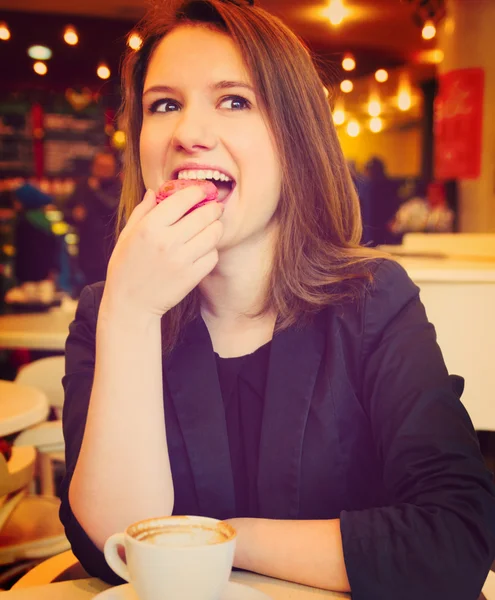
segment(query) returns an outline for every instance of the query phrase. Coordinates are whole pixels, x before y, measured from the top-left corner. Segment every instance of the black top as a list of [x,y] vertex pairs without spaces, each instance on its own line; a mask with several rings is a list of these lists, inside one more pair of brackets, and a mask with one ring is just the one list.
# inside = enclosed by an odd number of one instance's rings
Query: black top
[[[495,553],[495,494],[493,478],[484,465],[471,421],[454,390],[438,346],[433,326],[429,324],[417,288],[397,263],[377,260],[372,284],[364,286],[358,300],[325,307],[309,321],[277,333],[271,342],[260,435],[257,481],[257,518],[301,520],[340,519],[344,558],[354,600],[477,600]],[[224,519],[237,517],[236,492],[224,406],[211,339],[201,317],[184,327],[182,339],[170,356],[163,359],[164,413],[171,470],[174,484],[174,514],[194,514]],[[67,342],[64,415],[67,475],[62,486],[60,515],[73,551],[88,572],[109,581],[119,581],[72,514],[67,494],[82,442],[94,373],[96,322],[104,285],[97,284],[84,289]]]
[[215,353],[222,397],[224,402],[227,428],[235,491],[236,514],[240,517],[254,517],[259,513],[257,494],[257,481],[260,439],[265,390],[268,369],[270,342],[248,356],[232,358],[221,358]]

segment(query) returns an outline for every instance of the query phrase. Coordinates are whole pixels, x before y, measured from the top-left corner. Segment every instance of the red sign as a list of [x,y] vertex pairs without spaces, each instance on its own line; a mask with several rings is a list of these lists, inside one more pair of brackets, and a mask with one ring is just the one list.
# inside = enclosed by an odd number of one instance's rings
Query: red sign
[[471,68],[452,71],[440,76],[439,85],[439,90],[435,104],[435,118],[434,122],[435,142],[435,179],[477,179],[480,175],[481,163],[484,83],[484,70],[479,68]]

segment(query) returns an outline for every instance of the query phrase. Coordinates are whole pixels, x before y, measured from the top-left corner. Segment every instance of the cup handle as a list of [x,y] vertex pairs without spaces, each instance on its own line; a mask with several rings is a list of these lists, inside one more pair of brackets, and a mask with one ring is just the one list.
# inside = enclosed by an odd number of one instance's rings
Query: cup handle
[[125,542],[125,533],[116,533],[107,539],[104,546],[104,555],[107,562],[114,572],[127,582],[130,582],[130,574],[127,565],[120,556],[118,550],[119,546],[125,547],[124,540]]

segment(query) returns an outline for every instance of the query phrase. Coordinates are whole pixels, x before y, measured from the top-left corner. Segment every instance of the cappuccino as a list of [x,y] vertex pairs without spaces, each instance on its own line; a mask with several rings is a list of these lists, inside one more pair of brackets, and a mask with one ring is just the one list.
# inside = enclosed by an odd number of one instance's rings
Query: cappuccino
[[158,526],[136,532],[133,536],[135,540],[161,546],[180,547],[197,546],[202,546],[223,543],[229,539],[227,533],[218,528],[211,528],[199,525],[178,525]]

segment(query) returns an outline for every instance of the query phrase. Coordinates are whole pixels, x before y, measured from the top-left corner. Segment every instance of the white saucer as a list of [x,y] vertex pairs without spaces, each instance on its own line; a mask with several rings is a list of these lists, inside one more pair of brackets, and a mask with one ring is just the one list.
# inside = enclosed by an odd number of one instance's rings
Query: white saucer
[[[227,586],[224,592],[218,600],[270,600],[270,597],[263,593],[248,586],[238,583],[232,582],[228,582]],[[111,588],[97,595],[94,600],[139,600],[139,599],[131,584],[126,584]]]

